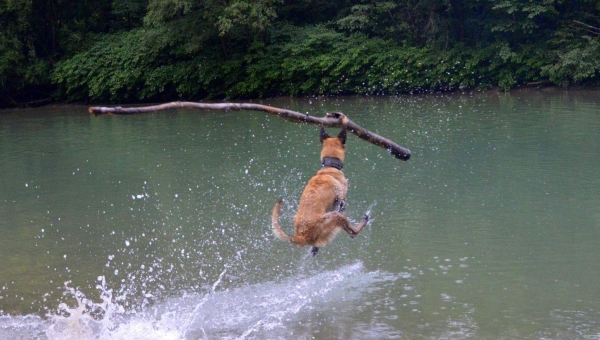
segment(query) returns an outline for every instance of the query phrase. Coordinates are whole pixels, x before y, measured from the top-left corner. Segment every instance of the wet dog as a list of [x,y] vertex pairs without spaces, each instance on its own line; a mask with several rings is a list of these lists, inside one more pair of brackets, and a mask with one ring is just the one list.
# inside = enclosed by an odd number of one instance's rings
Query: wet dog
[[348,186],[347,181],[342,171],[345,158],[345,147],[347,118],[342,114],[336,112],[333,116],[342,119],[343,126],[337,137],[330,137],[323,127],[320,133],[320,140],[322,144],[321,159],[322,166],[315,176],[310,179],[301,196],[297,212],[294,218],[294,236],[289,236],[283,231],[278,220],[282,198],[277,201],[272,212],[273,233],[280,239],[301,246],[308,245],[312,246],[311,252],[314,257],[318,251],[319,247],[323,247],[335,237],[339,231],[344,230],[353,238],[357,236],[361,230],[369,222],[369,215],[365,214],[358,225],[353,226],[347,217],[343,215]]

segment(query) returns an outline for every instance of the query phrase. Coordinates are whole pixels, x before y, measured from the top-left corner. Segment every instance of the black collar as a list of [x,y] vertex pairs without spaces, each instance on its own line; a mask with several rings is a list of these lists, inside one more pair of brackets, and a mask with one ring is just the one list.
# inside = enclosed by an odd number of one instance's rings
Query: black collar
[[343,168],[343,164],[341,160],[337,158],[333,157],[324,157],[322,160],[322,168],[328,167],[332,167],[337,169],[341,171]]

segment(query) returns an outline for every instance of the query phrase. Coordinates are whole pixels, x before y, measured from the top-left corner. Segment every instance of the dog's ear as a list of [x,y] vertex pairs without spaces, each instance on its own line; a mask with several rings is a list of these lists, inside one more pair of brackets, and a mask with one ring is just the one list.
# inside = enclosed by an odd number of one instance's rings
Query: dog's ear
[[346,134],[347,130],[346,126],[343,126],[337,138],[341,140],[342,144],[345,144],[346,140]]
[[323,127],[322,126],[320,133],[320,142],[323,143],[325,139],[330,138],[329,136]]

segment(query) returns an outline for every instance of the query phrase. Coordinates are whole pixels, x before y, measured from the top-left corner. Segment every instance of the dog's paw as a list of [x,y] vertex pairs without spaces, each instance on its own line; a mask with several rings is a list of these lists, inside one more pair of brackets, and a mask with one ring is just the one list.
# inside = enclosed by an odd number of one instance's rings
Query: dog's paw
[[370,217],[368,214],[364,214],[362,220],[366,223],[369,221]]

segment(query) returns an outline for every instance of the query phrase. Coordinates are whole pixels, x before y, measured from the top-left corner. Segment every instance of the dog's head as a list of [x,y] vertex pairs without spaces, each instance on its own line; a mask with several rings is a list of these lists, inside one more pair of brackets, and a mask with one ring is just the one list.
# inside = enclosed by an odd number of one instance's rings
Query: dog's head
[[320,136],[320,140],[322,144],[321,160],[326,157],[331,157],[338,158],[342,162],[344,162],[345,156],[346,129],[346,126],[343,126],[337,137],[330,137],[327,133],[324,128],[321,128]]

